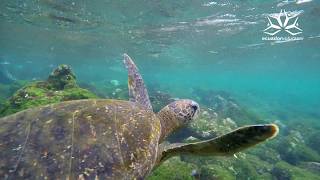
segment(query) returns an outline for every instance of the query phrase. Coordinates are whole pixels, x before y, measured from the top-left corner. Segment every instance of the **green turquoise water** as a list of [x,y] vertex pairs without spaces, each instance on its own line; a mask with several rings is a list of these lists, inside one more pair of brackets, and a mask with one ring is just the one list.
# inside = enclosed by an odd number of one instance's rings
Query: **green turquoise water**
[[[44,79],[58,64],[68,64],[73,68],[79,82],[85,83],[103,91],[103,87],[108,86],[111,80],[118,80],[121,85],[125,85],[127,81],[126,71],[122,64],[122,54],[127,53],[134,59],[149,88],[153,87],[179,98],[197,98],[193,92],[196,88],[227,92],[240,104],[269,122],[277,120],[286,125],[296,121],[302,123],[309,121],[320,125],[320,1],[283,1],[279,0],[267,1],[250,0],[220,1],[142,1],[109,1],[95,0],[91,1],[33,0],[2,0],[0,4],[0,68],[4,71],[9,72],[15,79],[28,81]],[[261,38],[268,35],[264,33],[268,23],[267,15],[282,11],[299,14],[298,25],[303,31],[298,36],[305,39],[294,41],[265,41]],[[283,31],[276,36],[292,36]],[[319,159],[308,159],[308,161],[319,162]],[[319,130],[311,129],[320,135]]]

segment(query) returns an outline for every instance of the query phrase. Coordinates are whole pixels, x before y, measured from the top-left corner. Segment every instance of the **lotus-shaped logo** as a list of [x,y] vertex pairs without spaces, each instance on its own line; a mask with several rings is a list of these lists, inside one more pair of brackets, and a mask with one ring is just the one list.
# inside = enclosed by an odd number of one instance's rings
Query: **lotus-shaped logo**
[[[292,15],[293,14],[288,14],[286,11],[282,10],[279,13],[275,15],[268,15],[267,20],[268,18],[268,26],[264,31],[264,33],[272,36],[276,35],[278,33],[283,30],[290,34],[290,35],[295,36],[302,33],[302,29],[299,28],[298,19],[299,18],[297,13]],[[284,21],[281,20],[281,16],[282,17],[285,16]]]

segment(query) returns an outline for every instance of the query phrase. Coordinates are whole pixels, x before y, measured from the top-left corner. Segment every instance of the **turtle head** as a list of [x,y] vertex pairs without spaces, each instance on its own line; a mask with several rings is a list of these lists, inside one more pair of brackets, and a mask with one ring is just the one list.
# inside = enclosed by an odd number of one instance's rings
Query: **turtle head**
[[199,113],[200,109],[199,105],[195,101],[187,99],[181,99],[183,100],[178,100],[171,103],[163,108],[158,114],[158,116],[161,122],[161,135],[160,142],[161,142],[171,133],[187,124],[197,117]]
[[167,110],[175,117],[175,121],[179,121],[177,123],[180,125],[185,125],[189,123],[192,120],[197,117],[198,114],[200,110],[199,104],[195,102],[196,101],[185,99],[181,100],[178,100],[171,103],[167,106],[168,108]]

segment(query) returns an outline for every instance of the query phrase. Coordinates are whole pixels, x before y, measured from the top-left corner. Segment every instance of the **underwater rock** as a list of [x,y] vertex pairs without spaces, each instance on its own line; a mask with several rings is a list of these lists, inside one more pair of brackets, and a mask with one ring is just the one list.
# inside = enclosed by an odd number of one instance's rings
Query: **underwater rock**
[[[237,158],[234,159],[233,165],[236,172],[236,179],[246,179],[250,176],[250,179],[272,179],[271,171],[273,167],[274,166],[270,163],[260,159],[259,157],[248,153],[239,153],[237,154]],[[257,149],[261,147],[259,147],[254,148]]]
[[200,176],[200,179],[249,179],[247,178],[254,179],[273,179],[272,176],[271,171],[273,167],[270,163],[259,159],[259,157],[250,154],[244,153],[237,153],[237,156],[231,157],[220,157],[216,156],[200,157],[189,156],[185,155],[186,156],[181,156],[181,160],[187,163],[189,163],[198,167]]
[[225,112],[229,111],[230,108],[234,110],[240,110],[240,108],[237,103],[231,96],[231,95],[224,91],[206,90],[198,88],[195,88],[192,93],[197,97],[199,97],[197,99],[208,107],[213,109],[217,112]]
[[272,172],[273,177],[278,180],[291,180],[291,176],[290,172],[286,169],[284,169],[280,167],[281,168],[277,167],[273,169]]
[[273,169],[272,172],[273,179],[278,180],[283,180],[300,179],[304,179],[309,180],[319,179],[319,176],[305,169],[299,168],[295,166],[289,164],[285,162],[281,161],[282,162],[277,163]]
[[206,139],[213,138],[231,131],[238,127],[236,123],[230,118],[219,118],[217,113],[210,109],[207,109],[204,107],[202,112],[197,119],[196,119],[189,124],[187,128],[191,131],[192,131],[194,136],[197,138],[202,139]]
[[320,162],[302,162],[299,166],[305,169],[307,169],[312,172],[319,174],[320,174]]
[[[188,155],[181,155],[180,158],[183,162],[191,164],[196,166],[200,175],[200,179],[248,179],[249,176],[251,180],[252,179],[273,179],[271,172],[273,168],[274,163],[270,163],[266,161],[260,159],[258,156],[250,154],[251,149],[250,151],[237,153],[236,155],[228,157],[212,156],[200,157]],[[261,148],[258,146],[253,149]]]
[[[272,179],[271,176],[272,165],[269,163],[259,159],[258,157],[250,154],[244,153],[237,153],[237,155],[233,157],[206,157],[199,161],[193,161],[200,169],[201,179],[212,179],[213,177],[216,179],[248,179],[249,176],[251,180],[252,179]],[[188,158],[184,156],[185,160]]]
[[281,159],[282,159],[291,164],[296,165],[300,163],[298,162],[305,161],[320,161],[320,155],[315,151],[306,145],[305,140],[305,139],[299,131],[295,130],[290,130],[288,135],[284,137],[279,138],[274,141],[276,142],[271,143],[274,147],[280,153]]
[[78,87],[77,83],[76,82],[76,77],[72,71],[71,67],[67,65],[61,65],[53,71],[49,76],[47,82],[48,88],[50,88],[54,90],[61,90],[69,88],[74,88]]
[[48,104],[71,100],[82,99],[97,98],[97,96],[89,91],[85,89],[79,87],[76,82],[76,78],[72,71],[70,67],[65,65],[61,65],[56,69],[53,72],[49,77],[47,81],[42,81],[30,83],[20,89],[11,97],[5,102],[3,106],[0,110],[0,116],[4,116],[30,108]]
[[164,107],[174,101],[174,99],[169,94],[162,91],[151,89],[151,91],[149,91],[150,97],[149,97],[153,107],[154,112],[158,112],[159,111]]
[[[259,177],[258,170],[257,172],[255,165],[250,162],[243,160],[237,160],[234,164],[234,168],[233,168],[236,174],[236,179],[247,179],[245,178],[249,177],[253,179],[258,179]],[[238,170],[240,171],[237,171]],[[239,173],[240,172],[242,173]]]
[[[25,84],[27,83],[23,81],[15,81],[14,83],[8,84],[2,84],[0,83],[0,111],[3,107],[4,109],[5,104],[7,100],[7,98],[8,98],[15,92],[19,89]],[[1,113],[0,115],[1,117]]]
[[281,161],[281,157],[277,149],[275,149],[266,145],[262,145],[257,148],[255,148],[251,150],[251,154],[255,155],[260,158],[260,159],[269,163],[273,164],[277,162]]
[[202,166],[200,170],[200,179],[206,180],[205,179],[217,180],[221,179],[234,180],[236,179],[233,173],[231,170],[223,168],[218,165],[210,165],[206,166]]
[[219,117],[224,118],[230,118],[234,120],[237,124],[242,125],[256,123],[266,123],[261,118],[240,105],[239,104],[230,94],[224,91],[206,90],[197,88],[193,90],[193,95],[198,99],[200,103],[211,109],[219,115]]
[[163,163],[150,174],[146,179],[149,180],[157,180],[170,179],[192,180],[193,178],[191,174],[194,169],[196,169],[196,166],[192,164],[181,161],[179,157],[174,157],[169,159]]
[[315,130],[312,132],[315,132],[311,134],[307,141],[307,144],[319,154],[320,154],[320,131]]

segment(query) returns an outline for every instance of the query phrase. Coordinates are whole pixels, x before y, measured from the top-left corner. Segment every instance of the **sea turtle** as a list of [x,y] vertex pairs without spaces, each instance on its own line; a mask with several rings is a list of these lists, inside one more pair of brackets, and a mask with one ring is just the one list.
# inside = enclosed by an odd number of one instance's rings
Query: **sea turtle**
[[278,131],[278,126],[271,124],[246,126],[214,139],[192,143],[182,143],[172,144],[164,143],[165,138],[174,131],[186,124],[196,117],[199,111],[199,106],[195,101],[186,99],[174,101],[157,113],[154,113],[143,80],[131,58],[124,53],[124,62],[128,71],[128,81],[130,101],[107,99],[76,100],[49,105],[26,110],[0,119],[0,179],[143,179],[151,170],[169,157],[180,154],[211,155],[231,155],[275,136]]

